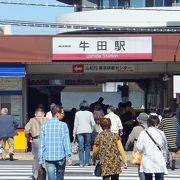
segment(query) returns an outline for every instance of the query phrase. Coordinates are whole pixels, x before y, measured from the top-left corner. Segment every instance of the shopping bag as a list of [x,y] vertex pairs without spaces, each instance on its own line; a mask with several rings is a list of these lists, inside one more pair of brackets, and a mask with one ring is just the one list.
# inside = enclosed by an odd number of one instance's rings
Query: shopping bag
[[78,152],[78,143],[75,141],[74,140],[71,144],[72,152],[73,154],[77,154]]
[[101,171],[101,166],[100,161],[96,164],[94,172],[95,176],[100,177],[101,175],[102,169]]
[[44,167],[39,167],[38,171],[38,175],[37,180],[46,180],[46,171]]
[[142,152],[135,150],[136,151],[132,151],[132,158],[131,163],[134,164],[140,165],[142,160]]

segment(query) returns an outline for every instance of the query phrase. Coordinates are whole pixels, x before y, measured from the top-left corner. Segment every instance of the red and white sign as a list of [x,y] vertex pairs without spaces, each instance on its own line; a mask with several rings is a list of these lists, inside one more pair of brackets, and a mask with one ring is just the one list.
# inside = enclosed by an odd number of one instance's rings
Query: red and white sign
[[73,73],[83,73],[84,71],[84,65],[82,64],[73,64]]
[[148,59],[148,60],[152,59],[152,37],[54,37],[53,40],[53,60],[123,60],[127,59],[132,60],[143,60]]

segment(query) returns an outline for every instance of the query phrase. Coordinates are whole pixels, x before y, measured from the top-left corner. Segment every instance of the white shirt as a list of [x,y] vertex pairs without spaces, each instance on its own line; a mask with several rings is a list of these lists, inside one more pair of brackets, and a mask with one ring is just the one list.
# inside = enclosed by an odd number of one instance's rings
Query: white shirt
[[46,118],[51,119],[52,119],[52,115],[51,111],[50,111],[46,113]]
[[[166,175],[168,172],[166,167],[166,163],[165,158],[163,155],[162,151],[160,151],[153,141],[151,139],[146,132],[147,131],[142,131],[140,134],[136,144],[139,151],[143,152],[142,162],[140,166],[140,172],[151,173],[163,173],[163,171]],[[159,145],[161,148],[162,149],[166,148],[167,144],[166,143],[166,138],[164,133],[160,130],[154,127],[149,127],[147,130],[149,133],[153,138]]]
[[119,130],[122,130],[123,128],[122,123],[119,117],[119,116],[112,112],[108,113],[106,116],[105,114],[105,118],[109,118],[111,121],[111,132],[113,132],[119,134]]

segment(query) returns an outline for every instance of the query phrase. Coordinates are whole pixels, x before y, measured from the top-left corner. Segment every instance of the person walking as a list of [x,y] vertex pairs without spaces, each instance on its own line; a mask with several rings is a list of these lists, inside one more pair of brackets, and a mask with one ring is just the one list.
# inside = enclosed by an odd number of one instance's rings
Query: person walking
[[175,116],[174,116],[172,111],[171,108],[167,107],[169,108],[164,108],[163,112],[163,116],[162,120],[160,124],[160,129],[165,133],[167,140],[169,152],[171,160],[171,166],[169,161],[168,163],[167,161],[167,167],[173,169],[171,170],[175,170],[175,161],[176,153],[179,149],[176,144],[176,129],[178,126],[178,122]]
[[101,175],[103,179],[104,180],[114,180],[119,180],[119,173],[121,173],[121,157],[124,163],[124,168],[127,168],[127,161],[123,146],[122,145],[120,138],[120,136],[116,133],[111,132],[110,127],[111,129],[111,120],[108,118],[103,118],[101,121],[101,126],[103,130],[100,134],[96,137],[93,148],[93,156],[92,154],[93,159],[93,163],[95,166],[96,162],[97,155],[98,153],[101,164],[101,170],[102,168]]
[[56,105],[55,103],[51,103],[50,108],[50,112],[49,110],[46,114],[46,118],[51,119],[52,117],[52,113],[51,112],[52,108]]
[[102,106],[97,105],[94,107],[93,116],[96,124],[95,127],[95,131],[93,132],[92,139],[92,145],[94,142],[94,140],[97,135],[99,132],[101,128],[100,126],[100,122],[103,117],[104,117],[104,113],[101,107]]
[[148,119],[147,124],[148,128],[146,130],[141,132],[138,138],[137,143],[137,150],[141,151],[143,155],[142,157],[142,161],[140,167],[140,172],[144,172],[145,176],[145,180],[152,180],[153,178],[153,174],[155,174],[155,180],[164,180],[164,174],[168,173],[166,166],[167,154],[167,141],[164,132],[158,129],[160,124],[160,120],[159,120],[158,116],[150,116]]
[[46,168],[49,180],[64,180],[64,175],[66,163],[66,158],[68,162],[68,166],[73,164],[70,140],[69,131],[66,123],[62,121],[61,121],[64,117],[64,110],[62,106],[56,105],[54,106],[53,106],[51,111],[52,115],[52,119],[51,119],[46,123],[42,126],[40,134],[40,145],[39,156],[39,160],[40,168],[45,163]]
[[95,123],[94,118],[92,112],[88,111],[89,107],[88,103],[85,100],[80,103],[80,111],[76,112],[75,117],[74,127],[73,134],[74,139],[76,139],[76,134],[79,146],[79,153],[80,167],[91,165],[90,150],[91,152],[91,142],[92,132],[94,131],[95,127]]
[[[136,147],[137,140],[139,136],[140,133],[147,128],[147,124],[148,116],[146,113],[143,112],[142,111],[136,119],[138,124],[136,124],[138,125],[134,127],[131,132],[126,143],[125,148],[127,151],[131,150],[131,146],[132,146],[134,151],[137,150],[137,145]],[[138,166],[138,172],[140,180],[145,180],[145,177],[143,172],[140,172],[140,166]]]
[[17,135],[16,129],[18,128],[18,124],[13,116],[8,114],[8,110],[7,108],[3,108],[1,109],[0,122],[0,154],[3,160],[5,160],[6,155],[5,152],[5,145],[7,140],[9,147],[9,155],[10,161],[13,161],[14,151],[14,136]]
[[34,157],[33,168],[33,175],[32,179],[37,179],[38,175],[39,162],[38,158],[39,156],[38,152],[39,153],[40,130],[43,124],[47,122],[49,119],[45,117],[44,109],[40,108],[37,108],[35,111],[35,117],[30,119],[28,123],[26,124],[25,129],[25,134],[27,138],[32,138],[32,153]]
[[105,118],[109,118],[111,121],[111,132],[115,133],[121,136],[123,133],[123,128],[121,120],[118,115],[117,115],[114,113],[115,109],[113,106],[108,106],[107,109],[107,113],[109,113],[104,116]]

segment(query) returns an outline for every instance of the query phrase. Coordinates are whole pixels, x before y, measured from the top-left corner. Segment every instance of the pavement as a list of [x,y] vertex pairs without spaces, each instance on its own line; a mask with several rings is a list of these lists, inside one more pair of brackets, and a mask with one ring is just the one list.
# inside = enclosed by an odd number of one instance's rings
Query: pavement
[[[15,152],[14,155],[14,159],[19,160],[33,160],[33,156],[31,152]],[[178,154],[176,154],[176,166],[179,170],[180,168],[180,153]],[[79,156],[78,158],[78,154],[72,154],[72,158],[74,162],[78,162]],[[131,153],[133,152],[129,151],[127,152],[126,153],[126,154],[128,162],[132,161],[131,160]],[[8,159],[9,158],[8,155],[8,153],[6,158]]]

